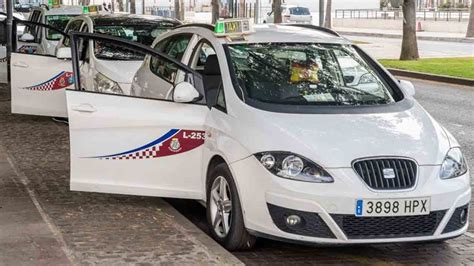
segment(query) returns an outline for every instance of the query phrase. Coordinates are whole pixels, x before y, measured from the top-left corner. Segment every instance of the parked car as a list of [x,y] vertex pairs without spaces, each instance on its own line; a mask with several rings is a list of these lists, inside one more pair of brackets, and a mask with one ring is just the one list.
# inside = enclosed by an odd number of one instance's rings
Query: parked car
[[[12,110],[16,113],[47,115],[57,117],[67,117],[66,101],[64,91],[74,83],[72,72],[70,42],[69,38],[62,38],[57,45],[56,57],[35,56],[27,53],[15,53],[12,57]],[[104,91],[125,94],[129,93],[133,77],[143,61],[143,55],[132,53],[123,48],[92,41],[84,44],[83,56],[85,60],[81,66],[81,76],[84,80],[84,84],[87,89],[100,92]],[[155,16],[112,14],[103,15],[97,14],[76,16],[71,19],[65,28],[65,32],[76,31],[92,33],[100,33],[126,39],[146,45],[151,45],[155,38],[174,27],[182,24],[178,20]],[[31,100],[39,96],[42,100]]]
[[[229,250],[250,249],[256,244],[256,237],[265,237],[292,242],[323,244],[358,244],[441,241],[462,235],[468,229],[471,189],[469,169],[456,139],[427,113],[414,98],[415,90],[411,82],[398,80],[356,45],[332,31],[311,26],[261,25],[252,30],[247,20],[218,21],[215,28],[209,25],[184,25],[159,36],[151,47],[124,39],[115,39],[103,34],[76,34],[73,55],[76,73],[75,88],[66,91],[69,120],[71,166],[70,189],[76,191],[193,199],[203,202],[206,208],[209,231],[213,238]],[[113,90],[95,90],[95,86],[83,81],[80,66],[85,60],[80,51],[87,40],[124,48],[147,54],[134,77],[131,92],[117,93]],[[371,75],[370,81],[374,87],[369,90],[351,85],[338,58],[348,58]]]
[[[286,5],[282,5],[282,23],[308,23],[308,24],[312,23],[312,16],[310,12],[309,8],[296,6]],[[274,12],[272,11],[268,13],[266,18],[264,19],[263,23],[274,23]]]

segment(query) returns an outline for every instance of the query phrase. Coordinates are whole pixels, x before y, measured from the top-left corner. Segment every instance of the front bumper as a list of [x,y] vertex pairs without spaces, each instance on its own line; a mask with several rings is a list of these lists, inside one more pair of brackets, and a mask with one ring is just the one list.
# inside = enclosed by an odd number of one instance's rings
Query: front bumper
[[[468,223],[460,224],[456,219],[460,212],[469,205],[471,193],[469,173],[457,178],[449,180],[441,180],[438,176],[440,166],[420,166],[417,183],[413,190],[384,192],[370,190],[352,168],[327,169],[336,181],[330,184],[318,184],[288,180],[274,176],[261,166],[262,165],[252,156],[231,164],[231,170],[237,185],[244,214],[245,225],[248,230],[259,235],[264,235],[289,240],[325,244],[345,244],[423,241],[450,238],[460,235],[467,231]],[[431,197],[431,215],[420,216],[359,218],[354,216],[356,199],[377,199],[416,198],[418,197]],[[301,230],[287,227],[282,223],[286,216],[297,213],[307,215],[302,218],[307,221]]]

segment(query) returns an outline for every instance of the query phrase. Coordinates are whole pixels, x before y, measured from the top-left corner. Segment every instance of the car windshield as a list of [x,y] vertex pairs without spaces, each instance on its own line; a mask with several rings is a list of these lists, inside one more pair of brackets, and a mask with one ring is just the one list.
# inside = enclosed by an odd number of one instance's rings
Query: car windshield
[[393,103],[395,96],[391,88],[383,82],[372,67],[349,45],[320,44],[312,43],[258,43],[253,44],[237,44],[228,46],[232,63],[238,83],[244,92],[246,98],[266,103],[297,105],[376,105]]
[[[176,26],[176,24],[167,22],[165,23],[157,23],[149,22],[151,23],[129,24],[125,25],[121,24],[115,25],[117,24],[95,26],[94,32],[123,38],[135,42],[150,46],[157,37],[171,28]],[[99,41],[95,41],[95,56],[99,59],[124,60],[141,60],[144,58],[144,54],[137,53],[121,47],[116,46],[110,43],[103,43]]]
[[296,7],[292,8],[289,8],[291,16],[292,15],[310,15],[310,12],[308,8],[302,7]]
[[[75,16],[76,15],[49,15],[47,16],[46,17],[46,24],[55,28],[59,30],[64,31],[69,20]],[[46,29],[46,39],[49,40],[57,41],[61,39],[62,35],[61,34],[54,30]]]

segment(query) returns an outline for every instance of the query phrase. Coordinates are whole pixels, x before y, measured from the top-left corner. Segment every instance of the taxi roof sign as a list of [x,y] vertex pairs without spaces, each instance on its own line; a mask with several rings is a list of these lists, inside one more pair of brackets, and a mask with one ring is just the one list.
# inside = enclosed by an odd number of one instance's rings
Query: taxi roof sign
[[227,20],[220,20],[216,22],[214,31],[215,35],[220,36],[241,35],[248,34],[252,32],[250,24],[250,21],[247,19],[231,19]]

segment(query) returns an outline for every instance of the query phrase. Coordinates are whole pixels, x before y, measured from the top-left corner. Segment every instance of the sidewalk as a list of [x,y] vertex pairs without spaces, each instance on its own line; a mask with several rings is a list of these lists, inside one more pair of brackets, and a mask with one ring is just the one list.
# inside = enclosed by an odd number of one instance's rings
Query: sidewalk
[[5,101],[5,88],[0,86],[0,265],[22,265],[119,264],[197,264],[214,265],[218,264],[235,265],[242,263],[185,218],[161,198],[74,192],[69,190],[69,150],[68,129],[66,125],[55,123],[49,118],[17,115],[10,115],[10,102]]
[[[355,36],[377,37],[386,38],[391,38],[402,39],[402,32],[397,30],[370,29],[364,28],[357,28],[337,27],[332,28],[342,35]],[[457,42],[474,43],[474,38],[466,38],[464,34],[459,33],[437,32],[417,32],[417,38],[420,40],[436,41],[451,42]]]
[[70,262],[59,243],[39,212],[26,189],[18,179],[17,175],[9,162],[3,147],[0,146],[0,265],[28,265],[32,264],[47,265],[60,265],[69,264]]

